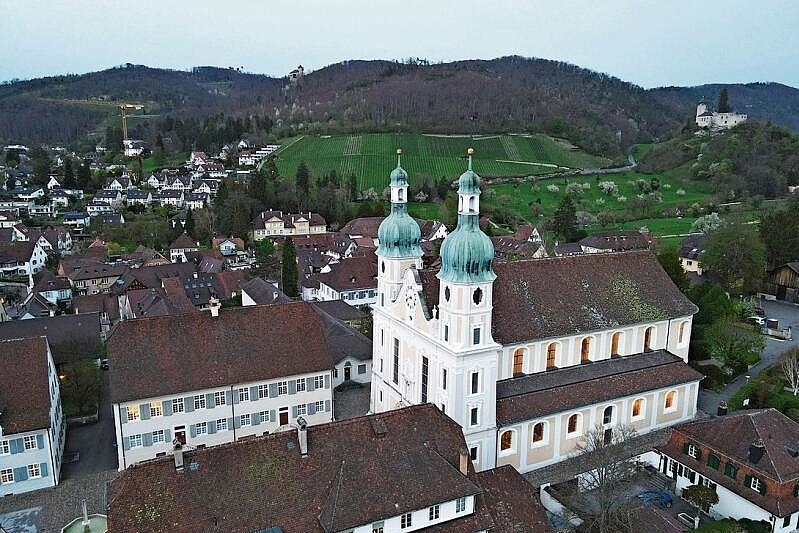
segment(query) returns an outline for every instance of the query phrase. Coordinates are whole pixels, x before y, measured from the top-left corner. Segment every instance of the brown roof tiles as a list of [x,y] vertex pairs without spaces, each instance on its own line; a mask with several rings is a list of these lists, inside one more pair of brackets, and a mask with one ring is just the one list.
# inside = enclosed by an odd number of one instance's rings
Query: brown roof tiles
[[50,427],[50,404],[47,355],[48,351],[45,336],[21,339],[0,340],[0,405],[2,409],[0,416],[0,424],[3,428],[3,434],[8,435]]

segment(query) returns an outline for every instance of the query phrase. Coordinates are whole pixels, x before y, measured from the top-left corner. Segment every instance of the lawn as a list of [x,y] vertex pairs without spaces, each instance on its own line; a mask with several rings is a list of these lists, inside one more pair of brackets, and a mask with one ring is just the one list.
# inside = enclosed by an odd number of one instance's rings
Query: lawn
[[305,161],[313,176],[319,176],[332,170],[344,176],[355,174],[360,190],[372,188],[379,192],[386,186],[389,173],[396,165],[395,149],[400,146],[403,150],[402,165],[408,171],[411,183],[423,175],[438,179],[456,179],[466,168],[465,155],[467,148],[475,148],[473,167],[478,174],[487,177],[523,176],[555,172],[572,168],[600,167],[608,164],[610,160],[589,155],[564,142],[542,135],[477,135],[473,136],[410,134],[374,134],[319,136],[306,136],[284,144],[277,154],[277,166],[282,175],[294,176],[301,161]]

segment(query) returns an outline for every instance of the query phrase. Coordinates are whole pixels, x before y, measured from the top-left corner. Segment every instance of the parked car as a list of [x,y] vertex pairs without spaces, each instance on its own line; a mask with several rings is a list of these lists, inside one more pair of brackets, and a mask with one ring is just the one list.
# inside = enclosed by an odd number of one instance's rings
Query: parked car
[[749,316],[747,320],[761,327],[765,325],[766,321],[767,320],[763,317],[754,315],[756,316]]
[[642,491],[637,494],[637,498],[646,505],[653,505],[660,508],[670,508],[673,503],[673,498],[671,494],[664,490],[645,490],[647,491]]

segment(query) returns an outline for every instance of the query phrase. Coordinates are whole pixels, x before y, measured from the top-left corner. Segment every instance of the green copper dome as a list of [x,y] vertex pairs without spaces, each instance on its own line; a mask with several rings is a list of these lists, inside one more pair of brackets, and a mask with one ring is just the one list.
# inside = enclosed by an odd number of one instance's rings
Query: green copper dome
[[390,174],[390,187],[406,187],[409,185],[408,180],[408,176],[406,172],[403,168],[398,165]]
[[494,257],[494,248],[492,240],[479,228],[478,215],[459,215],[458,225],[456,229],[444,239],[440,251],[442,267],[438,275],[440,279],[455,282],[467,283],[476,282],[492,281],[497,278],[492,269],[492,265]]
[[480,194],[480,177],[472,170],[470,164],[470,168],[460,176],[458,194],[465,194],[469,195]]
[[[398,258],[421,257],[423,253],[420,246],[421,234],[420,228],[416,221],[408,215],[406,201],[401,201],[396,203],[392,202],[390,215],[383,220],[378,229],[378,239],[379,243],[376,254],[382,257]],[[397,167],[390,174],[390,185],[392,189],[403,188],[407,195],[408,179],[406,171],[402,168],[398,157]]]

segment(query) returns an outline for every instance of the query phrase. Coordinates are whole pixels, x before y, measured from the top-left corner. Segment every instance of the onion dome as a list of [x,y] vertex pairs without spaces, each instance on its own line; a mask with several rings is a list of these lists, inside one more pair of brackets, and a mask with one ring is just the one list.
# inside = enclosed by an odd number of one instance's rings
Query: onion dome
[[400,165],[401,150],[397,149],[397,166],[390,174],[391,200],[391,213],[381,223],[378,229],[378,239],[379,243],[376,254],[382,257],[399,258],[421,257],[423,253],[420,246],[421,232],[419,225],[407,212],[408,176],[406,172]]

